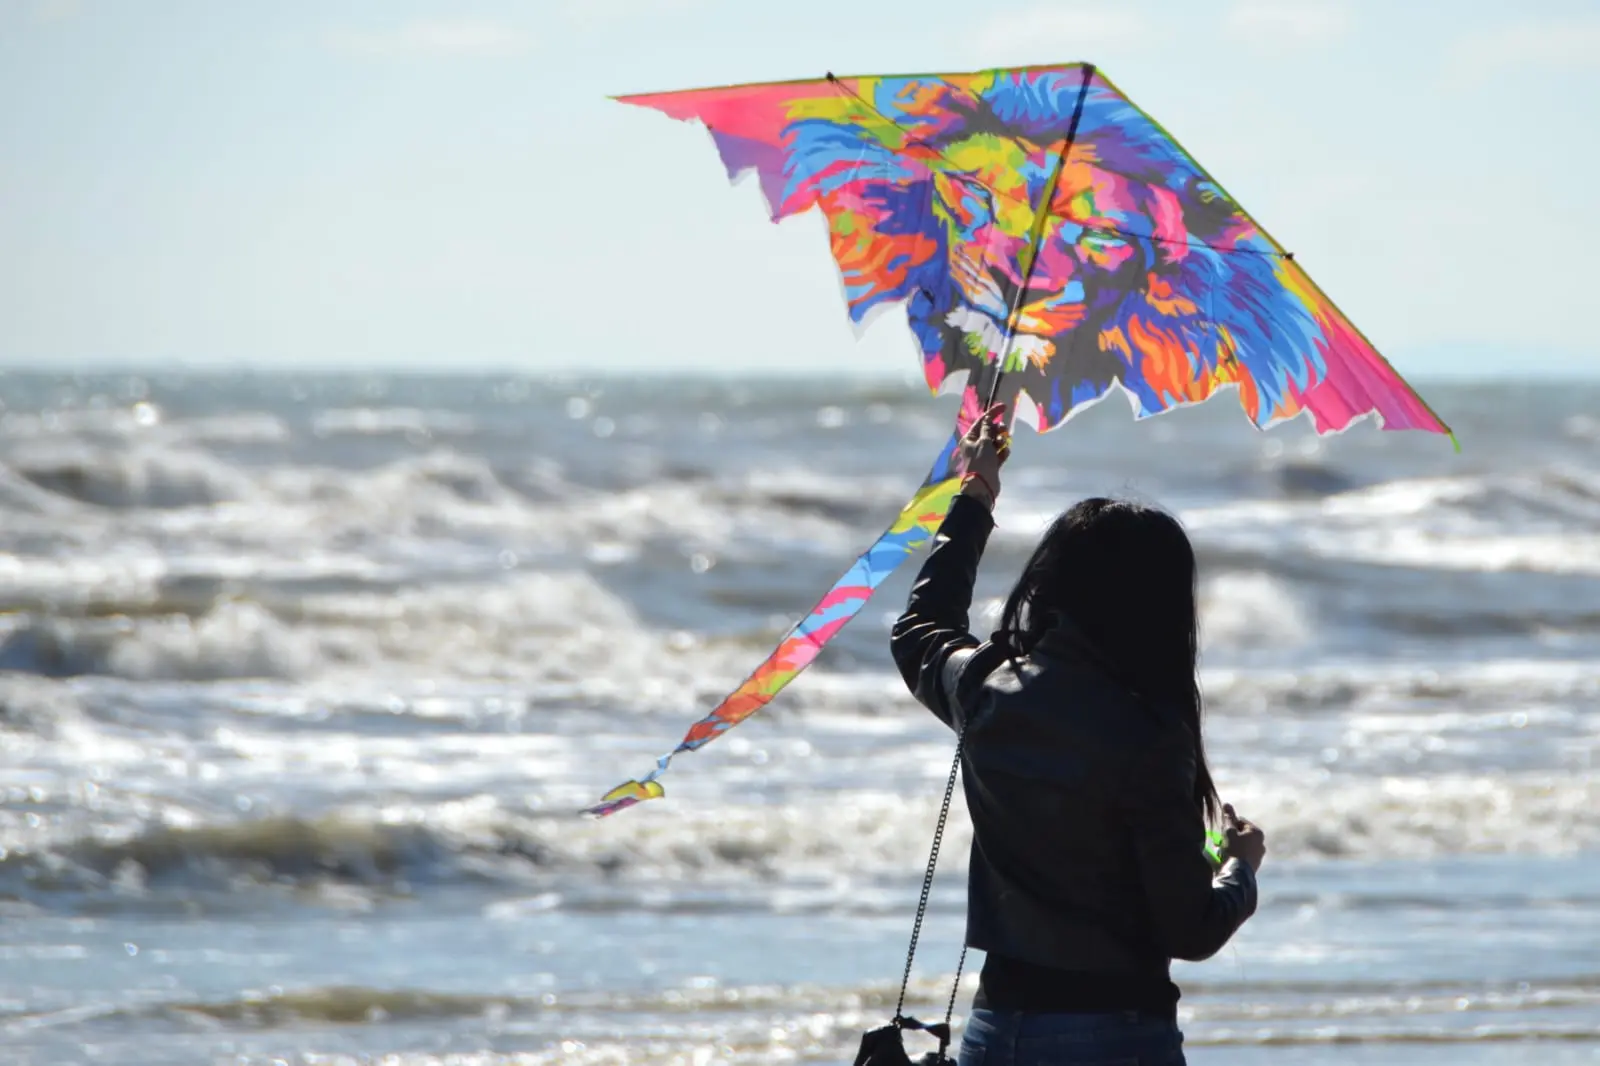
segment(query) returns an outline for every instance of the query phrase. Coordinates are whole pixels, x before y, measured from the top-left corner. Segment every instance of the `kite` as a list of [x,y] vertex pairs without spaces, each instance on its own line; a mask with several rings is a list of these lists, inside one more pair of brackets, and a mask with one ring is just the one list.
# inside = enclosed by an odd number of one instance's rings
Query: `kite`
[[960,484],[958,441],[972,419],[995,400],[1043,434],[1118,388],[1129,397],[1137,419],[1201,401],[1232,385],[1246,416],[1261,429],[1307,413],[1317,433],[1335,433],[1370,415],[1385,429],[1453,434],[1277,242],[1169,134],[1090,63],[952,74],[838,77],[626,96],[620,100],[707,126],[731,180],[754,171],[774,222],[818,208],[824,215],[851,320],[859,328],[874,311],[903,304],[931,391],[966,377],[957,425],[919,490],[892,524],[753,672],[644,777],[623,783],[587,811],[601,817],[664,794],[660,779],[675,755],[699,749],[756,712],[809,665],[901,562],[933,538]]

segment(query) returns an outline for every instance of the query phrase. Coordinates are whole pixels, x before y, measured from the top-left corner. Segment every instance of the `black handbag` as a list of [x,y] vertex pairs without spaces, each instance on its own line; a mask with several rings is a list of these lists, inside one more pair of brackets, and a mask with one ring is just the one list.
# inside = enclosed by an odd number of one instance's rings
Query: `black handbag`
[[939,1041],[938,1051],[924,1054],[917,1066],[956,1066],[947,1053],[951,1039],[950,1023],[966,957],[967,948],[963,947],[943,1022],[930,1024],[905,1015],[904,1006],[915,953],[928,904],[939,852],[960,767],[965,731],[964,727],[958,736],[954,758],[934,835],[912,932],[897,1005],[890,1025],[863,1034],[854,1066],[913,1066],[903,1044],[903,1031],[912,1030],[927,1032]]

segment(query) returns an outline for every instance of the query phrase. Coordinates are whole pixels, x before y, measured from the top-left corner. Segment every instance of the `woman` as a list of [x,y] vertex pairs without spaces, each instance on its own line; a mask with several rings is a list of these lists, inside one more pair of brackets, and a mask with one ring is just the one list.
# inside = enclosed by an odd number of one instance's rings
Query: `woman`
[[[1074,1063],[1183,1064],[1171,959],[1202,960],[1217,952],[1256,908],[1256,870],[1265,856],[1264,835],[1219,802],[1204,755],[1196,667],[1195,557],[1177,520],[1136,503],[1088,499],[1068,510],[1047,530],[1009,597],[994,641],[981,642],[968,632],[968,611],[1009,444],[998,405],[977,421],[962,443],[968,472],[892,634],[893,656],[913,694],[964,738],[963,779],[973,827],[966,943],[987,953],[960,1057],[961,1066],[1067,1066]],[[1220,817],[1226,836],[1225,862],[1215,871],[1203,850],[1206,824]]]

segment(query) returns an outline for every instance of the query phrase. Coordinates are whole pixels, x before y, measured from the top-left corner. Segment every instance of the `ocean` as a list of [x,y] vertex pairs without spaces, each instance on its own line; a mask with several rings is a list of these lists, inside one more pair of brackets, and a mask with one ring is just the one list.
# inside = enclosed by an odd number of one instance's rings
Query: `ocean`
[[[903,691],[886,640],[916,566],[910,563],[770,709],[671,770],[666,798],[597,822],[575,814],[620,780],[641,773],[756,663],[908,499],[949,431],[954,403],[901,380],[206,374],[7,374],[0,385],[0,1062],[26,1064],[841,1064],[891,1010],[953,739]],[[1193,534],[1203,567],[1203,674],[1210,753],[1223,795],[1268,833],[1260,912],[1215,960],[1175,967],[1191,1063],[1600,1063],[1600,384],[1422,384],[1462,443],[1364,426],[1321,440],[1300,423],[1258,434],[1228,398],[1136,424],[1115,397],[1045,438],[1020,430],[979,589],[977,617],[987,620],[1049,517],[1086,494],[1130,494],[1172,507]],[[912,1011],[938,1014],[959,953],[969,826],[958,799],[917,967]]]

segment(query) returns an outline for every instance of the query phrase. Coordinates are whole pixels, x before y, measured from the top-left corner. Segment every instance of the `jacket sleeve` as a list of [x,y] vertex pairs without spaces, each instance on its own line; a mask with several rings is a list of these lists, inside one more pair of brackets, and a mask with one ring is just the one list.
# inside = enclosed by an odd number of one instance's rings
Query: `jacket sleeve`
[[1191,961],[1205,960],[1218,952],[1257,908],[1257,885],[1253,870],[1242,860],[1230,857],[1215,874],[1203,850],[1205,823],[1193,796],[1197,767],[1190,733],[1184,729],[1173,731],[1136,759],[1123,790],[1125,819],[1132,838],[1156,941],[1170,957]]
[[981,642],[969,632],[969,612],[978,565],[994,524],[990,513],[980,502],[958,494],[934,541],[933,546],[912,588],[907,607],[892,629],[891,653],[908,688],[916,698],[955,730],[962,727],[962,710],[956,689]]

